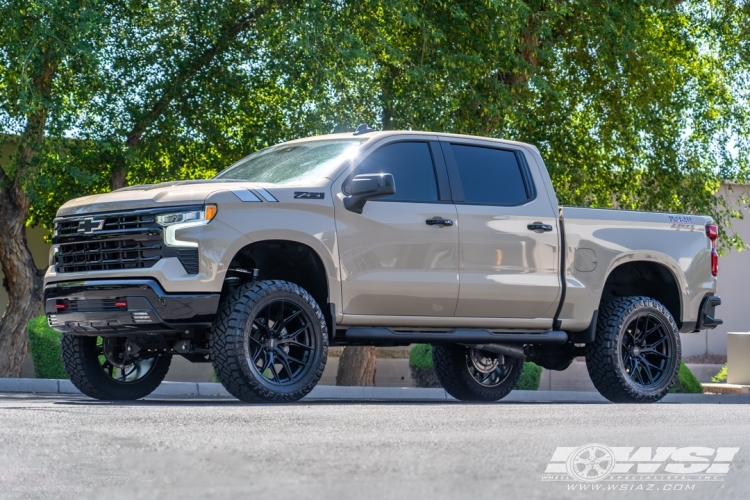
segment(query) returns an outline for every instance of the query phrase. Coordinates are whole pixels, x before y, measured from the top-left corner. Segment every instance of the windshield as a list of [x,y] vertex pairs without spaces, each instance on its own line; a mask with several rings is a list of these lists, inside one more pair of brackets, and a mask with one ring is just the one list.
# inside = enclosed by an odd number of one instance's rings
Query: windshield
[[218,174],[215,179],[238,179],[256,182],[279,184],[303,183],[323,178],[344,160],[352,155],[358,146],[368,139],[365,138],[352,139],[319,140],[289,144],[282,144],[261,150],[241,160]]

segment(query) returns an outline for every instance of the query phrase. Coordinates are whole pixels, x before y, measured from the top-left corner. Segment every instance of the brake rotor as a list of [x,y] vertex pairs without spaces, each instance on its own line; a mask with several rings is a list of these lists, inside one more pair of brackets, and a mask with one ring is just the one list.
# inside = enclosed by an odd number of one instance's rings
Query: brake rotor
[[496,355],[490,354],[479,349],[471,348],[469,354],[470,360],[473,366],[478,372],[486,374],[490,373],[496,369],[498,365],[498,359]]
[[115,337],[105,337],[102,339],[103,353],[108,362],[115,367],[122,369],[126,366],[125,359],[124,342]]

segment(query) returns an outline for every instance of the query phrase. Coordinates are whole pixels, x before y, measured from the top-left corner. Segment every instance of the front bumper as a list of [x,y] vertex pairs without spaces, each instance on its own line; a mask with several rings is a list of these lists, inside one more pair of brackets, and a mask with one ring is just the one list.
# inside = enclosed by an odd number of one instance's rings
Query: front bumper
[[699,312],[698,320],[696,326],[696,331],[707,329],[713,329],[717,326],[723,324],[723,320],[716,318],[715,308],[721,304],[721,299],[719,296],[709,295],[702,300]]
[[90,280],[52,283],[46,286],[44,292],[45,313],[50,326],[60,332],[80,335],[125,336],[133,334],[182,332],[188,333],[209,328],[218,309],[220,293],[170,294],[165,292],[156,280],[146,279],[112,280]]

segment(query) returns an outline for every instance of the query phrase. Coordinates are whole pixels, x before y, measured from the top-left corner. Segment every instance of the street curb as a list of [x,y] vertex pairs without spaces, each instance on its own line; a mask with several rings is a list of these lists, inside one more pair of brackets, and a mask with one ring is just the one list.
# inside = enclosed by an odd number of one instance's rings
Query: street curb
[[0,391],[5,392],[17,392],[40,393],[59,393],[59,381],[54,379],[33,379],[11,378],[0,379]]
[[[440,388],[387,387],[350,387],[320,385],[314,388],[304,401],[426,401],[443,402],[456,400]],[[571,391],[529,391],[515,390],[503,399],[502,403],[609,403],[606,399],[598,393]],[[65,394],[81,394],[69,380],[0,378],[0,393]],[[149,397],[231,397],[220,383],[163,382]],[[667,404],[750,404],[750,394],[669,394],[660,402]]]
[[702,383],[704,393],[719,394],[750,394],[750,385],[745,385],[721,383]]

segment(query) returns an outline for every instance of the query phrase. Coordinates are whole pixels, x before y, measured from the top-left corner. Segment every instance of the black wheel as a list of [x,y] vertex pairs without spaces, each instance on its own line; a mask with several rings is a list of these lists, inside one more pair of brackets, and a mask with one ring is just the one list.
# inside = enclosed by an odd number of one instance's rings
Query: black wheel
[[515,386],[521,374],[523,363],[521,359],[504,356],[501,363],[500,357],[495,354],[459,345],[442,344],[433,346],[433,364],[435,372],[442,386],[450,395],[459,400],[466,401],[496,401],[508,395]]
[[250,283],[238,289],[223,302],[209,337],[209,349],[217,376],[227,390],[238,399],[248,402],[273,401],[295,401],[301,399],[313,389],[321,377],[326,364],[328,347],[328,332],[323,314],[315,300],[302,288],[289,282],[272,280]]
[[171,356],[167,355],[145,358],[131,358],[125,355],[125,337],[110,337],[78,336],[63,334],[61,344],[63,363],[72,383],[83,393],[91,397],[102,400],[134,400],[142,398],[152,393],[164,379],[171,363]]
[[601,395],[614,402],[636,402],[649,403],[661,400],[675,383],[680,366],[681,346],[676,324],[670,313],[659,301],[646,297],[623,297],[611,301],[599,312],[596,337],[594,342],[586,346],[586,363],[592,381]]

